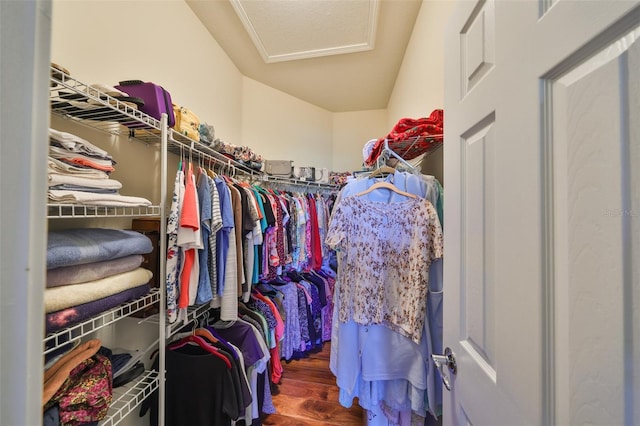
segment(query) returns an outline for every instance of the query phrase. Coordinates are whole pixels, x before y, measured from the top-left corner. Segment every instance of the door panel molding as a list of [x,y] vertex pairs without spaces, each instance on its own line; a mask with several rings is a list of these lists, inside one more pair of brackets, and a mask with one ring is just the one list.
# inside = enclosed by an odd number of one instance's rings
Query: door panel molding
[[495,23],[494,0],[479,0],[460,33],[461,71],[461,92],[463,98],[492,70],[495,64]]
[[495,361],[496,357],[495,336],[495,297],[494,274],[495,254],[493,233],[495,188],[493,179],[494,159],[494,135],[495,113],[493,112],[465,131],[461,139],[461,166],[462,180],[461,201],[461,260],[462,268],[461,293],[461,309],[464,319],[461,323],[461,342],[467,342],[465,347],[474,358],[479,359],[488,367],[487,374],[495,378]]
[[543,252],[541,257],[542,263],[541,267],[543,280],[541,287],[542,293],[542,340],[542,368],[544,373],[542,382],[543,402],[544,406],[542,416],[544,423],[548,425],[555,424],[556,412],[556,381],[555,314],[556,307],[555,294],[556,283],[555,248],[555,226],[554,215],[555,209],[553,135],[553,81],[544,79],[540,83],[542,97],[541,102],[541,157],[542,219],[542,245]]
[[[619,36],[620,31],[604,31],[612,39],[592,41],[584,45],[593,49],[569,56],[541,81],[542,105],[541,109],[543,213],[543,290],[543,350],[545,405],[544,419],[549,423],[572,424],[587,421],[608,421],[634,423],[634,396],[633,359],[638,352],[633,346],[634,324],[634,275],[632,259],[638,243],[633,233],[634,199],[640,186],[634,183],[632,172],[640,163],[632,151],[630,134],[638,123],[638,108],[632,113],[629,109],[638,102],[629,100],[629,48],[638,56],[640,27]],[[591,353],[589,339],[599,335],[601,340],[617,332],[622,335],[612,339],[611,349],[615,350],[613,342],[624,342],[618,354]],[[608,258],[609,271],[591,269],[589,258]],[[593,204],[591,211],[584,199],[589,194],[599,195],[604,204]],[[604,81],[619,80],[617,91],[602,90]],[[593,383],[585,388],[574,377],[588,378],[593,375]],[[615,391],[606,385],[618,381],[625,383],[624,389]],[[621,313],[612,315],[611,310],[616,305],[621,306]],[[607,370],[611,377],[602,379],[600,369]],[[588,365],[603,365],[590,374]],[[586,232],[594,233],[592,241],[583,238]],[[586,325],[591,334],[580,332]],[[601,396],[594,403],[594,394]]]

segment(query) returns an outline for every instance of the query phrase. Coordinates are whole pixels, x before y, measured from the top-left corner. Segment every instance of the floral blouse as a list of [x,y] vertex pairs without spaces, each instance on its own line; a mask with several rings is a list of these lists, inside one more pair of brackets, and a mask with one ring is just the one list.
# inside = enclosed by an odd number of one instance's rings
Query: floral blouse
[[339,300],[339,321],[345,322],[351,319],[362,325],[383,324],[419,344],[425,319],[429,269],[431,262],[443,255],[442,233],[435,208],[428,200],[417,198],[400,202],[388,203],[374,202],[355,195],[342,200],[335,208],[327,234],[326,242],[332,247],[340,250],[341,261],[338,276],[341,282],[337,296]]

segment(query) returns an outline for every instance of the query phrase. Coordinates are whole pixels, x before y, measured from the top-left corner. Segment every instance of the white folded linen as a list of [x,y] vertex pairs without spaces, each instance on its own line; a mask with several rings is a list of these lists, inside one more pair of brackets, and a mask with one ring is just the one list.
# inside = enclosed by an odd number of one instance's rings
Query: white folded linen
[[49,137],[61,144],[64,148],[72,152],[88,154],[102,157],[106,159],[112,159],[108,152],[92,144],[88,141],[76,135],[70,133],[64,132],[49,128]]
[[104,194],[78,191],[62,190],[48,190],[48,198],[52,203],[73,204],[101,206],[126,207],[146,206],[150,206],[151,202],[145,198],[115,194]]
[[48,184],[50,187],[55,185],[66,184],[102,189],[113,189],[117,190],[122,188],[122,184],[118,180],[112,179],[94,179],[75,176],[72,175],[48,174]]

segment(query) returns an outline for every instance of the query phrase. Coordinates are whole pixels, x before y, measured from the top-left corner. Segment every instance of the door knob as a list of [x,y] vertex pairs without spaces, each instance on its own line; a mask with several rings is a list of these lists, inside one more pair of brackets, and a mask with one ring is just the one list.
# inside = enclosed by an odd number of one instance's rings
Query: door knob
[[443,383],[447,390],[451,391],[451,386],[449,378],[447,374],[443,371],[443,367],[447,366],[451,374],[455,375],[457,372],[457,364],[456,359],[454,354],[448,346],[444,351],[444,355],[438,355],[432,354],[432,359],[436,367],[437,367]]

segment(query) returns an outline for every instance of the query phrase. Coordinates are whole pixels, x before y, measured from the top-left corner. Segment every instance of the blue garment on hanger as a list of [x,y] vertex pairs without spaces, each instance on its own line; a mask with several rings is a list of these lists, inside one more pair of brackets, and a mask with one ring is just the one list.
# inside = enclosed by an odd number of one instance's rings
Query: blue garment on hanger
[[211,286],[208,264],[209,250],[209,236],[211,232],[210,226],[212,218],[211,192],[207,175],[201,170],[198,178],[197,187],[197,192],[200,209],[200,223],[202,239],[204,243],[203,248],[198,250],[200,271],[195,304],[202,304],[210,301],[213,297]]
[[218,295],[222,296],[224,288],[224,283],[226,262],[229,246],[229,234],[234,228],[234,218],[232,205],[230,191],[223,179],[217,176],[214,180],[219,193],[221,214],[223,226],[217,233],[216,243],[218,276]]

